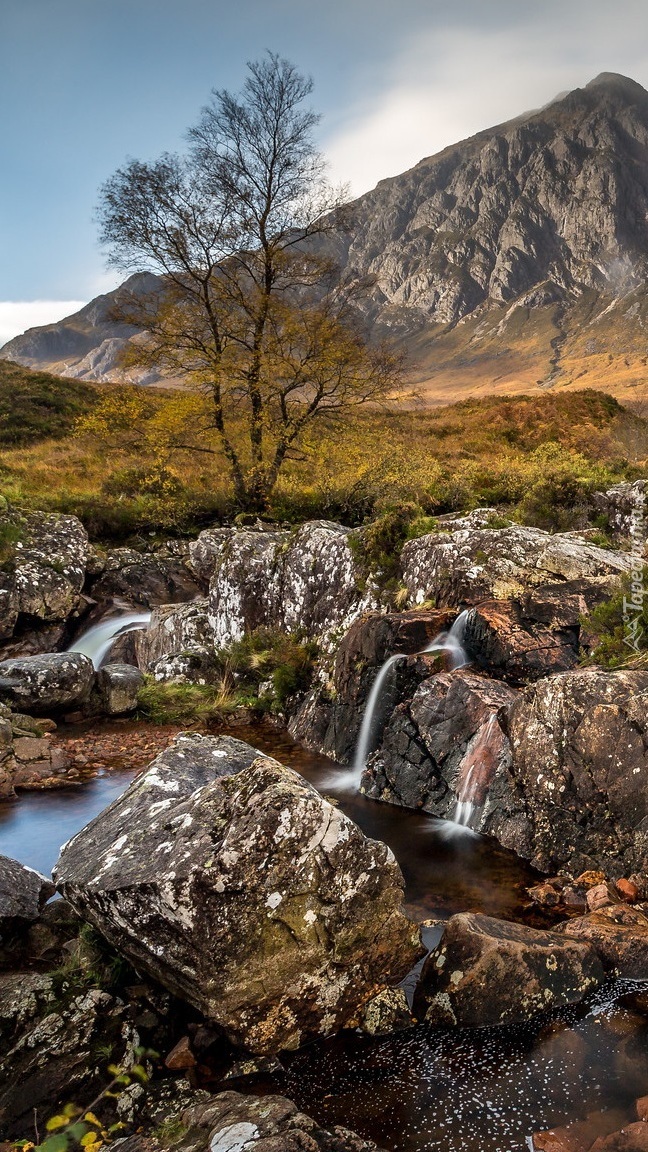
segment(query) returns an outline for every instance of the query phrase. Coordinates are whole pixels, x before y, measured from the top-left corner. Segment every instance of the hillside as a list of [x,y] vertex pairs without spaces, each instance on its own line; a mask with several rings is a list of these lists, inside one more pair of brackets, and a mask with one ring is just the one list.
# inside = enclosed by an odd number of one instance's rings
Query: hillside
[[[422,161],[409,171],[385,181],[351,205],[351,228],[334,247],[344,283],[372,282],[361,306],[369,329],[391,333],[408,355],[410,381],[430,404],[467,396],[573,386],[600,388],[628,400],[647,394],[646,329],[648,306],[648,92],[628,78],[604,73],[585,87],[560,97],[543,109],[482,132]],[[116,293],[100,297],[68,320],[17,336],[0,353],[24,364],[83,379],[110,380],[122,378],[116,355],[134,331],[110,317],[120,293],[160,291],[160,281],[147,274],[130,278]],[[151,374],[138,382],[151,383],[157,378]]]
[[0,360],[0,449],[24,447],[46,439],[61,439],[69,434],[76,419],[89,411],[97,401],[98,391],[93,385],[77,381],[65,380],[47,373],[30,371],[22,366],[5,360]]

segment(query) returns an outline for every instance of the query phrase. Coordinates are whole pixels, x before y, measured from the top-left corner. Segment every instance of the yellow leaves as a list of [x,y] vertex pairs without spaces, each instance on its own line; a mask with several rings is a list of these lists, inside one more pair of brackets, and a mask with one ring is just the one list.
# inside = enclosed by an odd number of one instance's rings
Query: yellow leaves
[[48,1120],[46,1124],[46,1129],[48,1132],[52,1132],[64,1127],[69,1123],[69,1119],[63,1115],[55,1115]]
[[94,1131],[91,1131],[82,1136],[79,1142],[82,1147],[88,1150],[88,1152],[94,1152],[103,1146],[103,1141],[101,1137]]

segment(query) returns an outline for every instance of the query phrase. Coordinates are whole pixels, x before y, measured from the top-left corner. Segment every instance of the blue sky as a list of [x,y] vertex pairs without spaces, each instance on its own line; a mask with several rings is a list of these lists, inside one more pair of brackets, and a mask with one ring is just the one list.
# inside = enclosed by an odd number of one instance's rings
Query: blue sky
[[0,0],[0,39],[4,48],[0,80],[0,166],[0,343],[26,326],[62,316],[118,282],[97,246],[93,214],[98,187],[127,156],[146,158],[182,147],[183,134],[214,87],[239,88],[248,62],[269,48],[286,56],[315,79],[314,106],[323,113],[319,137],[336,180],[348,181],[356,194],[466,135],[546,102],[561,90],[582,85],[602,70],[624,72],[648,87],[648,4],[640,0],[453,0],[273,0]]

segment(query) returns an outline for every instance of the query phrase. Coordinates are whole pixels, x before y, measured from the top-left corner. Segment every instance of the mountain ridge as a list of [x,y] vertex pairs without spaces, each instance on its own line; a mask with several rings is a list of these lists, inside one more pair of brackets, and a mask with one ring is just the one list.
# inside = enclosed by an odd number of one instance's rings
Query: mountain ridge
[[[351,227],[334,245],[344,283],[372,282],[360,305],[368,329],[390,334],[408,355],[410,382],[430,403],[500,390],[516,391],[570,385],[599,387],[628,399],[646,391],[645,331],[648,319],[648,92],[631,78],[604,72],[585,85],[557,98],[543,108],[483,130],[422,160],[405,172],[382,181],[350,205]],[[143,273],[59,324],[32,330],[5,345],[0,356],[81,379],[122,379],[118,351],[137,334],[110,318],[112,303],[122,291],[160,290],[160,282]],[[155,373],[140,377],[128,375],[142,383],[157,383]]]

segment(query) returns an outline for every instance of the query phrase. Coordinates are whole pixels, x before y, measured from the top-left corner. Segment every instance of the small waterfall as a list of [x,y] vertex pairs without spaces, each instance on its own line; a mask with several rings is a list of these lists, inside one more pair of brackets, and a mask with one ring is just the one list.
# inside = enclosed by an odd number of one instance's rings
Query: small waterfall
[[68,651],[79,652],[89,657],[92,661],[95,669],[100,668],[115,639],[125,633],[148,625],[151,618],[151,611],[139,613],[133,613],[106,618],[91,627],[69,646]]
[[[363,717],[351,771],[340,778],[340,783],[347,783],[359,790],[368,755],[372,749],[372,739],[375,735],[376,716],[379,712],[384,687],[392,667],[396,661],[407,658],[403,653],[390,656],[381,667],[371,689]],[[452,670],[461,667],[470,661],[463,645],[466,623],[468,612],[464,610],[456,619],[450,630],[440,632],[422,653],[441,652],[446,653]]]
[[447,654],[451,670],[461,667],[469,662],[469,657],[464,647],[465,632],[468,615],[468,610],[463,610],[455,621],[449,631],[441,631],[424,651],[427,653],[439,651]]
[[473,738],[472,746],[467,751],[462,768],[461,776],[457,783],[456,804],[452,822],[471,829],[475,812],[484,806],[490,785],[496,772],[502,747],[502,732],[498,722],[497,713],[492,713]]
[[371,750],[371,741],[374,731],[376,714],[383,694],[383,689],[393,665],[398,661],[405,658],[405,654],[395,654],[387,659],[381,668],[372,686],[363,717],[355,753],[351,776],[357,790],[359,790],[362,776],[368,755]]

